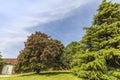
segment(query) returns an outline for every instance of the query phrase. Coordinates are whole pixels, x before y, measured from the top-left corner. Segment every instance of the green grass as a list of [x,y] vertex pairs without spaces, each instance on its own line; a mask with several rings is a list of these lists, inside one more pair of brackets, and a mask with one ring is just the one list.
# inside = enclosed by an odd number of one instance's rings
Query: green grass
[[69,71],[50,71],[48,72],[42,72],[39,74],[31,73],[27,73],[15,75],[13,75],[9,77],[0,77],[0,80],[82,80],[82,79],[75,77],[77,76],[71,75],[73,74]]

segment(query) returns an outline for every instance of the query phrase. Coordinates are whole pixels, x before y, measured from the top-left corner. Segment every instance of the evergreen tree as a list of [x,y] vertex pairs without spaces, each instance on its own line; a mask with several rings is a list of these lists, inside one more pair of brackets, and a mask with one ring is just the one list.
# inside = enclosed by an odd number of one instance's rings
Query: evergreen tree
[[0,68],[4,65],[4,61],[2,60],[2,56],[0,51]]
[[97,11],[99,12],[94,16],[93,26],[94,25],[100,25],[104,23],[111,24],[115,22],[120,21],[120,7],[119,6],[120,4],[116,3],[112,3],[110,0],[110,2],[106,2],[106,0],[103,0]]
[[120,58],[120,4],[116,3],[108,2],[105,0],[103,0],[101,4],[98,9],[98,13],[94,16],[93,25],[89,27],[86,28],[86,33],[83,37],[81,41],[82,45],[84,45],[85,49],[85,52],[83,53],[80,52],[74,55],[74,60],[72,63],[73,69],[73,73],[78,76],[86,80],[119,80],[120,78]]
[[25,47],[21,52],[20,50],[20,54],[17,59],[18,60],[18,64],[16,66],[16,70],[23,71],[34,71],[38,73],[39,73],[41,69],[46,68],[54,67],[58,67],[60,66],[62,62],[60,61],[61,55],[63,52],[64,47],[62,43],[60,41],[53,39],[46,34],[40,32],[36,32],[36,33],[31,35],[31,37],[30,35],[25,43]]
[[101,5],[100,5],[98,9],[98,13],[94,16],[93,25],[87,28],[86,29],[86,33],[82,40],[82,44],[83,42],[85,46],[86,45],[87,50],[89,48],[90,51],[94,51],[92,50],[97,51],[103,49],[107,47],[111,47],[118,48],[120,43],[119,40],[120,40],[119,36],[120,32],[119,29],[120,31],[120,4],[116,3],[108,2],[105,1],[107,0],[103,0]]

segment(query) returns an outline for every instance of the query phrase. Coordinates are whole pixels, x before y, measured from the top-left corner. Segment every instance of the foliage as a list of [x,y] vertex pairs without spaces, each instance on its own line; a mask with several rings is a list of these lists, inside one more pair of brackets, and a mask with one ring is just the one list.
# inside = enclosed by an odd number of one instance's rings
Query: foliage
[[61,66],[61,62],[62,63],[60,59],[61,55],[63,52],[64,47],[62,43],[60,41],[53,39],[46,34],[40,32],[36,32],[36,33],[31,35],[31,37],[30,35],[25,43],[25,47],[21,52],[20,50],[20,54],[17,59],[18,60],[18,64],[16,66],[16,70],[22,71],[26,72],[24,71],[34,71],[38,73],[39,73],[41,69],[53,67],[57,67]]
[[4,62],[1,57],[3,56],[0,54],[0,67],[4,65]]
[[85,45],[86,49],[88,49],[90,51],[98,51],[104,49],[106,49],[112,47],[118,49],[120,48],[120,22],[116,22],[114,23],[109,25],[106,23],[105,23],[101,25],[95,26],[91,26],[88,28],[87,29],[85,36],[83,36],[83,38],[81,42]]
[[120,45],[119,39],[120,41],[120,16],[119,18],[120,14],[120,4],[116,3],[112,3],[110,0],[110,2],[106,2],[106,0],[103,0],[102,4],[100,5],[98,9],[98,13],[94,16],[93,25],[87,28],[86,29],[86,33],[82,40],[82,42],[86,47],[86,48],[90,50],[88,51],[97,51],[105,48],[109,48],[111,47],[116,48],[120,48],[119,43]]
[[74,41],[76,42],[72,42],[65,47],[64,52],[62,56],[62,60],[64,64],[66,67],[67,68],[69,69],[70,68],[70,64],[73,59],[73,55],[78,52],[82,50],[79,49],[82,48],[82,45],[80,45],[80,42]]
[[74,66],[73,70],[73,73],[78,76],[85,79],[96,80],[116,80],[120,78],[120,74],[119,76],[120,72],[119,73],[120,69],[120,50],[118,49],[111,48],[109,49],[104,49],[100,51],[96,52],[87,52],[81,55],[81,53],[77,54],[74,55],[74,59],[75,58],[73,62],[72,63],[73,68]]
[[120,21],[120,16],[119,18],[120,14],[120,6],[119,8],[120,4],[116,3],[112,3],[110,0],[110,2],[106,2],[106,0],[103,0],[101,5],[99,6],[98,11],[98,12],[94,17],[93,25],[100,25],[104,23],[111,24],[115,22]]
[[[84,52],[84,53],[79,52],[75,53],[74,58],[71,64],[73,68],[73,73],[79,77],[85,80],[119,80],[120,78],[120,42],[120,8],[120,4],[116,3],[108,2],[105,0],[103,0],[101,4],[98,9],[98,13],[94,16],[93,25],[89,27],[85,28],[86,29],[86,33],[83,37],[81,41],[81,44],[85,47]],[[81,47],[80,49],[82,49]]]

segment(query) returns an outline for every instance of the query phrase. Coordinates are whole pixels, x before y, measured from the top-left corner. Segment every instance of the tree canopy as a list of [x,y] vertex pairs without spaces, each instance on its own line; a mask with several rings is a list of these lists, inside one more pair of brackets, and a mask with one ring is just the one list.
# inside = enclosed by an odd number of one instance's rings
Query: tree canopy
[[76,50],[77,52],[79,48],[78,47],[79,43],[77,42],[72,42],[65,47],[63,57],[62,55],[63,62],[66,67],[66,68],[70,68],[70,62],[71,62],[73,58],[72,57],[76,52]]
[[[103,0],[99,7],[97,11],[98,11],[96,15],[95,15],[93,19],[93,23],[90,27],[84,28],[86,29],[86,33],[83,37],[81,41],[80,41],[85,48],[85,49],[84,53],[78,52],[74,55],[74,59],[72,63],[73,71],[74,74],[86,80],[116,80],[120,79],[120,59],[120,4],[118,3],[112,3],[112,1],[108,2],[105,0]],[[82,49],[81,47],[80,49]]]
[[1,68],[4,64],[4,61],[2,60],[2,56],[0,51],[0,66]]
[[16,66],[16,70],[23,71],[30,71],[28,70],[32,71],[31,70],[36,72],[39,73],[41,69],[46,68],[55,67],[59,67],[61,65],[61,61],[60,58],[63,52],[64,47],[62,43],[61,42],[57,40],[52,38],[46,34],[45,33],[37,32],[34,34],[30,35],[25,43],[25,48],[21,51],[20,52],[20,53],[17,59],[18,60],[18,64]]

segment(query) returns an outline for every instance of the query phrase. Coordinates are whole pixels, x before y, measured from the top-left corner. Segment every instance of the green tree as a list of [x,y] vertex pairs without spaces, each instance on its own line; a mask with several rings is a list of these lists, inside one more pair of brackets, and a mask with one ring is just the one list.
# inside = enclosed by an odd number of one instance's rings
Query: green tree
[[119,37],[120,31],[119,32],[120,28],[120,4],[116,3],[112,3],[110,0],[110,2],[106,2],[106,0],[103,0],[101,4],[98,9],[98,13],[94,16],[93,25],[87,28],[86,29],[86,33],[82,40],[82,44],[83,42],[85,46],[86,45],[87,50],[89,48],[90,51],[96,51],[109,47],[107,48],[112,47],[119,48],[119,43],[120,45],[119,39],[120,41]]
[[31,35],[31,37],[30,35],[25,43],[25,47],[21,52],[20,50],[20,54],[17,59],[18,60],[18,64],[16,66],[16,70],[23,71],[34,71],[38,73],[39,73],[41,69],[46,68],[54,67],[58,67],[60,66],[62,62],[60,60],[61,56],[63,52],[64,47],[62,43],[60,41],[53,39],[46,34],[40,32],[36,32],[36,33]]
[[2,60],[2,56],[0,51],[0,66],[1,68],[4,64],[4,61]]
[[111,24],[115,22],[120,21],[120,16],[119,18],[120,14],[120,7],[119,6],[120,4],[116,3],[112,3],[110,0],[110,2],[106,2],[106,0],[103,0],[97,11],[99,12],[94,16],[93,26],[94,25],[100,25],[104,23]]
[[[76,42],[72,42],[69,44],[64,48],[64,52],[62,56],[63,61],[62,59],[64,65],[65,65],[66,68],[70,69],[71,67],[71,65],[70,64],[73,59],[73,55],[77,54],[76,53],[81,51],[81,54],[83,50],[84,51],[83,47],[80,42],[74,41]],[[82,49],[81,50],[81,48],[82,48]]]
[[85,48],[85,52],[81,54],[81,52],[78,53],[74,55],[74,61],[72,62],[73,70],[74,74],[75,74],[80,77],[86,80],[116,80],[120,79],[120,59],[120,16],[120,4],[118,3],[107,2],[106,0],[103,0],[101,4],[98,9],[98,13],[94,16],[93,25],[89,27],[86,28],[86,33],[83,37],[81,41]]

